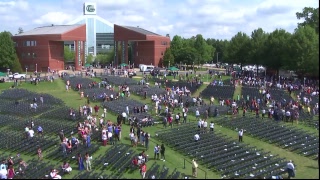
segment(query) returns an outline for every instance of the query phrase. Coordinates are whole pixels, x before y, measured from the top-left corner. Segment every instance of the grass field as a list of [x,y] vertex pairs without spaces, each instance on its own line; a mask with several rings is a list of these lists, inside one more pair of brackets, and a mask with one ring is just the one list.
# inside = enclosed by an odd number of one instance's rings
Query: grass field
[[[244,142],[253,146],[264,149],[274,154],[279,154],[280,157],[293,160],[297,165],[296,178],[301,179],[319,179],[319,170],[317,161],[299,155],[292,152],[287,151],[276,146],[259,140],[252,137],[244,136]],[[153,138],[156,132],[164,128],[160,125],[145,128],[146,131],[151,134],[151,139],[148,152],[147,153],[151,158],[146,165],[149,167],[155,162],[161,165],[164,165],[170,169],[170,174],[175,168],[182,173],[187,175],[191,175],[191,169],[190,158],[186,157],[175,151],[167,147],[166,150],[166,162],[153,160],[153,148],[156,144],[160,144],[160,142]],[[79,93],[74,91],[66,92],[65,89],[65,85],[63,81],[57,78],[53,83],[47,82],[42,82],[36,86],[23,82],[18,88],[24,88],[28,90],[40,93],[48,93],[64,101],[67,106],[77,109],[81,105],[85,104],[86,100],[81,100]],[[201,166],[199,167],[207,172],[199,170],[198,173],[198,178],[214,179],[220,179],[221,175],[205,168],[206,167]],[[215,129],[223,134],[227,137],[230,137],[237,141],[237,131],[229,129],[216,124]],[[122,129],[122,138],[121,143],[130,144],[130,142],[128,138],[129,126],[125,125]],[[317,130],[300,124],[288,125],[286,126],[293,126],[301,128],[313,134],[320,134]],[[79,173],[76,162],[72,162],[73,171],[71,175],[64,175],[63,178],[72,178]],[[123,175],[123,178],[139,179],[141,177],[138,171],[134,171],[132,174],[127,173]],[[139,96],[131,95],[131,98],[151,105],[150,99],[145,100]],[[94,158],[103,153],[111,146],[106,147],[102,147],[92,156]],[[56,166],[61,165],[62,162],[49,159],[44,159],[44,161],[49,162]],[[0,90],[8,89],[13,83],[2,83],[0,86]],[[200,93],[207,85],[203,84],[192,96],[198,96]],[[20,152],[22,157],[27,161],[35,158],[35,156],[24,155],[23,152]],[[116,121],[116,116],[110,112],[106,118]],[[140,153],[144,148],[139,146],[135,150]],[[13,155],[13,152],[1,151],[0,152],[9,155]],[[241,88],[236,88],[235,97],[237,93],[241,94]],[[192,122],[195,122],[195,117],[188,115]],[[184,159],[187,160],[186,164],[186,168],[184,168]],[[98,103],[92,103],[91,105],[93,106]],[[106,171],[107,174],[113,172]],[[44,156],[47,154],[44,151]],[[0,127],[1,129],[6,127]],[[55,136],[54,134],[49,136]],[[102,144],[99,141],[98,144]],[[94,167],[92,167],[94,172]]]

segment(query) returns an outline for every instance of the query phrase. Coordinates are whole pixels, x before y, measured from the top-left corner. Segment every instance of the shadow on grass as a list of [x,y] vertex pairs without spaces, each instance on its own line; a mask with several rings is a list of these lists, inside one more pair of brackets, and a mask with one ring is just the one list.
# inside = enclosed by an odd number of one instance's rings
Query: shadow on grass
[[313,166],[304,166],[311,169],[319,169],[319,167]]
[[141,151],[146,150],[146,148],[144,147],[137,147],[136,150]]

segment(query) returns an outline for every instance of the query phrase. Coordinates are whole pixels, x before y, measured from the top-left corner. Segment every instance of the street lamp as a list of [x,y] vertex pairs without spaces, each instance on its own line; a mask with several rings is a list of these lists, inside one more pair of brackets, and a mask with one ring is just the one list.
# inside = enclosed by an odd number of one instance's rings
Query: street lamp
[[129,63],[129,69],[131,69],[130,66],[130,60]]
[[26,66],[25,70],[26,68],[26,75],[25,80],[26,82],[27,74],[27,70],[28,68]]
[[170,59],[169,61],[168,68],[170,68]]
[[219,53],[221,52],[217,52],[217,63],[218,65],[218,61]]
[[36,64],[36,74],[37,72],[37,62]]
[[304,76],[304,88],[305,86],[305,82],[306,78]]

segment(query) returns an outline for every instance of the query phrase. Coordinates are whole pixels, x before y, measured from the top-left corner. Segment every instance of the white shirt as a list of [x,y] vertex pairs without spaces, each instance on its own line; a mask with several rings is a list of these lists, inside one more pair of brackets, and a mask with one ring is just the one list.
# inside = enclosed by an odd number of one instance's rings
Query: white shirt
[[207,125],[207,121],[204,121],[203,123],[203,127],[205,127],[206,129]]
[[30,138],[34,137],[34,132],[31,128],[29,131],[29,137],[32,137]]
[[287,162],[287,168],[290,169],[294,170],[294,166],[293,163],[289,162],[288,164]]
[[200,138],[201,137],[197,134],[194,135],[194,140],[198,141]]
[[57,174],[54,170],[53,172],[50,172],[50,176],[53,178],[55,178]]
[[102,140],[107,140],[107,135],[105,134],[102,135]]
[[129,136],[132,141],[134,138],[134,133],[130,133]]
[[196,110],[196,116],[200,116],[200,114],[199,110]]
[[287,116],[290,116],[291,115],[290,111],[288,111],[284,114]]
[[243,136],[243,131],[240,130],[239,132],[239,136]]
[[214,123],[210,123],[210,128],[214,128]]
[[110,132],[108,132],[108,138],[112,137],[112,133]]
[[198,126],[201,127],[202,125],[202,121],[200,119],[198,122]]
[[1,169],[0,172],[0,178],[2,178],[6,179],[7,177],[7,170],[5,169]]
[[197,101],[196,98],[193,98],[193,102],[195,103]]
[[122,117],[126,118],[127,116],[127,115],[124,111],[122,114]]

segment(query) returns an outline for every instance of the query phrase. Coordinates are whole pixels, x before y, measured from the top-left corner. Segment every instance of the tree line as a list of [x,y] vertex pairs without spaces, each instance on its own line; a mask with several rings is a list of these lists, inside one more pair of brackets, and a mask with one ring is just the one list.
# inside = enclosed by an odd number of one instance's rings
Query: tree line
[[222,40],[210,38],[205,40],[200,33],[196,36],[187,39],[177,35],[173,37],[170,47],[166,51],[163,58],[163,65],[166,66],[174,64],[198,64],[209,63],[218,61],[233,64],[238,64],[242,67],[244,65],[261,65],[277,72],[281,69],[286,70],[291,70],[302,76],[319,77],[319,8],[315,8],[305,7],[302,12],[297,12],[296,15],[298,19],[304,19],[303,23],[298,23],[297,27],[293,33],[290,33],[283,29],[277,29],[270,33],[265,32],[262,28],[254,29],[250,35],[242,32],[239,32],[229,40]]

